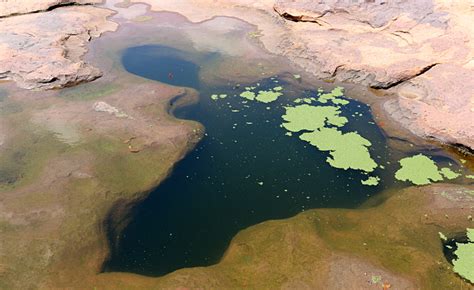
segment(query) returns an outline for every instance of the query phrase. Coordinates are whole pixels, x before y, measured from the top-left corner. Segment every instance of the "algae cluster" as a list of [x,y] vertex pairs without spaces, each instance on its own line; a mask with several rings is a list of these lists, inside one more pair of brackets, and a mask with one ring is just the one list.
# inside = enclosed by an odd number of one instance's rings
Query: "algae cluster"
[[369,176],[366,180],[362,180],[361,182],[363,185],[374,186],[378,185],[380,181],[380,178],[376,176]]
[[[367,173],[372,172],[378,167],[377,163],[373,160],[368,149],[372,145],[370,141],[366,139],[356,132],[350,132],[344,133],[338,129],[345,126],[349,121],[346,117],[341,116],[341,106],[348,104],[349,100],[343,99],[343,87],[337,87],[327,94],[322,89],[318,90],[318,98],[310,98],[296,99],[294,102],[298,104],[305,101],[305,104],[285,108],[286,112],[282,117],[285,122],[281,125],[290,132],[311,131],[303,133],[299,136],[300,139],[307,142],[321,151],[328,151],[330,155],[326,160],[332,167],[347,170],[347,169],[360,170]],[[381,178],[375,177],[370,177],[361,183],[365,185],[377,186]],[[311,104],[314,100],[321,104],[315,105]]]
[[404,158],[399,161],[401,167],[395,174],[395,179],[402,181],[408,181],[416,185],[425,185],[445,179],[452,180],[462,175],[455,172],[448,167],[444,167],[440,169],[438,167],[434,161],[428,157],[422,154],[419,154],[414,156]]
[[305,130],[311,131],[323,128],[327,125],[333,125],[339,127],[344,126],[349,120],[345,117],[340,116],[341,111],[338,107],[328,106],[312,106],[305,104],[293,107],[286,107],[286,114],[281,117],[287,122],[283,123],[283,127],[289,131],[294,132]]
[[309,133],[303,133],[300,137],[300,139],[308,142],[312,145],[316,147],[321,151],[329,151],[332,158],[328,157],[327,162],[333,167],[347,170],[348,169],[361,170],[366,172],[370,172],[374,171],[378,164],[371,158],[368,148],[372,145],[370,141],[364,138],[355,132],[343,133],[335,128],[322,128]]
[[[385,169],[384,166],[378,164],[371,156],[369,149],[372,145],[371,142],[355,131],[351,132],[342,132],[342,128],[350,122],[348,118],[342,115],[342,107],[350,103],[344,96],[344,88],[337,87],[326,93],[322,88],[318,89],[316,95],[293,99],[293,103],[284,107],[285,112],[282,116],[283,122],[280,126],[287,130],[285,135],[292,136],[298,133],[298,138],[307,142],[321,151],[329,152],[329,156],[326,160],[333,168],[359,170],[366,174],[373,172],[376,168]],[[394,175],[397,180],[410,182],[416,185],[424,185],[437,181],[457,179],[461,174],[447,167],[439,169],[435,162],[423,154],[413,156],[399,160],[401,167]],[[277,85],[278,81],[272,78],[274,85],[268,89],[259,89],[260,83],[246,87],[237,95],[244,99],[243,104],[252,101],[267,103],[275,102],[282,94],[283,86]],[[362,185],[377,186],[381,180],[378,176],[367,176],[366,180],[361,180]],[[216,100],[228,97],[224,94],[211,95],[211,99]],[[356,112],[351,115],[360,117],[364,114]],[[234,108],[231,112],[239,112]],[[471,174],[465,178],[473,178]],[[272,108],[266,106],[267,110]],[[240,85],[235,87],[240,88]]]
[[454,252],[458,259],[453,260],[453,271],[458,274],[462,277],[468,280],[472,283],[474,283],[474,229],[469,229],[468,227],[467,232],[468,243],[456,243],[457,248]]

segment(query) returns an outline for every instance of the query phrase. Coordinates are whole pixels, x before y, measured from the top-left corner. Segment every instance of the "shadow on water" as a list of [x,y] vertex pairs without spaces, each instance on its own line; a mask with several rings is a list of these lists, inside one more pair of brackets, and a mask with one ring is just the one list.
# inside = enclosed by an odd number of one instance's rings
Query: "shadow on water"
[[170,47],[155,45],[146,45],[129,48],[125,51],[122,57],[122,63],[125,69],[129,72],[150,79],[156,80],[171,85],[189,87],[199,90],[199,66],[192,62],[184,59],[186,55],[181,51]]
[[[198,88],[201,95],[200,102],[174,111],[177,117],[199,121],[205,126],[207,133],[199,144],[176,167],[171,175],[141,203],[134,208],[131,221],[121,233],[117,247],[113,248],[111,256],[104,269],[108,272],[113,271],[130,272],[153,276],[160,276],[184,267],[205,266],[217,263],[237,232],[265,220],[286,218],[308,209],[325,207],[352,208],[359,206],[370,196],[393,185],[389,178],[382,178],[381,185],[374,187],[363,186],[360,181],[366,177],[358,171],[334,169],[326,163],[327,155],[295,137],[286,136],[284,129],[280,127],[284,106],[292,103],[293,99],[283,97],[272,104],[254,103],[244,103],[238,95],[243,89],[227,84],[211,87],[199,82],[199,65],[184,60],[182,52],[165,47],[148,45],[128,49],[123,55],[123,64],[128,71],[148,78],[176,85]],[[384,164],[390,170],[390,154],[383,135],[372,119],[369,107],[352,99],[342,113],[351,120],[348,130],[355,130],[372,142],[371,153],[379,164]],[[260,80],[260,87],[264,89],[280,84],[293,98],[316,95],[314,91],[293,90],[292,84],[278,78]],[[226,99],[211,100],[210,94],[228,94]],[[169,71],[173,73],[173,79],[168,78]]]

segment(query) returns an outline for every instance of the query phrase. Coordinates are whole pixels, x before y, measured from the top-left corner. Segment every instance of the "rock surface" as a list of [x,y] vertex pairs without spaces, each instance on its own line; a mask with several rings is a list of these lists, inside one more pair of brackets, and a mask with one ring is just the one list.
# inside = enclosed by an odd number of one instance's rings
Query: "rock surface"
[[396,89],[398,98],[386,102],[384,106],[386,111],[396,120],[409,129],[416,135],[437,140],[449,144],[461,145],[474,150],[474,82],[472,81],[473,71],[465,68],[450,64],[441,64],[433,68],[424,74],[400,85]]
[[103,32],[115,30],[118,25],[105,19],[114,12],[91,6],[72,6],[58,8],[48,12],[28,14],[0,19],[0,78],[6,78],[14,80],[20,87],[30,89],[51,89],[74,85],[79,83],[93,80],[101,76],[101,71],[83,61],[82,57],[87,50],[86,43],[93,38],[100,36]]
[[[391,118],[409,130],[424,137],[430,137],[452,144],[458,144],[474,149],[474,130],[470,129],[474,119],[473,107],[464,105],[472,101],[472,89],[452,89],[452,85],[462,88],[472,88],[474,79],[461,77],[474,73],[474,26],[472,22],[474,15],[474,4],[462,1],[435,0],[367,1],[321,1],[301,0],[253,1],[221,0],[213,1],[211,6],[209,0],[192,1],[188,0],[181,1],[135,0],[150,4],[155,11],[166,10],[181,13],[193,21],[202,21],[217,15],[222,15],[242,18],[258,27],[263,45],[272,52],[285,56],[309,72],[322,79],[352,82],[399,94],[398,86],[408,81],[420,87],[429,86],[416,102],[402,97],[397,101],[392,101],[385,107]],[[443,121],[447,114],[456,118],[448,122]],[[451,73],[441,72],[443,67],[448,67]],[[437,100],[437,105],[429,104],[433,99]],[[462,94],[449,92],[462,90]],[[421,102],[425,104],[424,109],[419,106]],[[438,66],[435,72],[429,72]],[[431,87],[428,82],[437,85]]]
[[0,18],[5,17],[24,14],[50,10],[50,9],[61,6],[77,5],[92,4],[96,4],[102,2],[101,0],[36,0],[32,1],[18,0],[5,0],[0,2]]

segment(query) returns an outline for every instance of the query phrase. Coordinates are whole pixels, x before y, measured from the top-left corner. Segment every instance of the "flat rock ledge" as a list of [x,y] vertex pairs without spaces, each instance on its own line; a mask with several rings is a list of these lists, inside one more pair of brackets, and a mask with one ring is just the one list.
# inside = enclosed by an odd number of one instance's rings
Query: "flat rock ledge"
[[36,0],[32,1],[18,0],[8,0],[6,1],[0,1],[0,18],[37,12],[46,11],[62,6],[77,5],[95,4],[103,2],[100,0]]
[[473,26],[474,12],[472,4],[442,0],[360,1],[341,1],[277,0],[273,7],[274,11],[285,20],[290,32],[285,45],[280,47],[281,51],[291,59],[322,79],[326,78],[363,84],[373,88],[387,90],[395,94],[399,98],[387,101],[384,107],[389,116],[404,127],[417,135],[459,147],[466,153],[474,152],[474,67],[474,30]]
[[[113,11],[95,7],[89,5],[85,6],[70,5],[72,6],[59,7],[47,12],[35,13],[0,18],[0,79],[10,79],[16,82],[18,86],[27,89],[52,89],[75,85],[82,82],[92,81],[102,75],[100,71],[81,59],[87,50],[86,44],[93,38],[98,37],[104,32],[117,29],[117,24],[106,19]],[[30,5],[20,5],[17,0],[12,2],[0,2],[1,5],[12,4],[8,14],[0,6],[0,10],[5,15],[13,15],[35,11],[40,11],[70,3],[90,3],[98,1],[43,1]]]

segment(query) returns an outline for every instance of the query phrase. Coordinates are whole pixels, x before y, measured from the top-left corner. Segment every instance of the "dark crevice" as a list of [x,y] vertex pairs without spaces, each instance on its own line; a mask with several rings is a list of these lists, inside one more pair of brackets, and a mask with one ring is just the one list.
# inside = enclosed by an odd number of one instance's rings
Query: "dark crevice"
[[435,66],[439,64],[440,63],[433,63],[423,68],[417,73],[413,75],[403,78],[394,82],[385,83],[383,84],[369,86],[372,88],[375,89],[389,89],[398,85],[402,83],[412,79],[423,74],[428,71]]
[[[323,26],[322,25],[315,17],[310,17],[302,15],[293,15],[286,12],[279,12],[274,6],[274,11],[283,18],[290,21],[297,22],[306,22],[315,23],[319,25],[319,26]],[[325,13],[319,17],[317,18],[319,18],[325,15],[327,13]]]
[[0,19],[2,19],[16,16],[32,14],[40,13],[44,12],[48,12],[61,7],[76,6],[89,6],[95,4],[93,3],[85,3],[81,4],[76,2],[67,2],[65,3],[59,3],[55,5],[49,6],[49,7],[45,9],[41,9],[27,12],[23,13],[14,13],[2,16],[0,16]]
[[474,156],[474,149],[462,144],[458,143],[452,143],[451,146],[455,148],[461,153],[466,156]]

